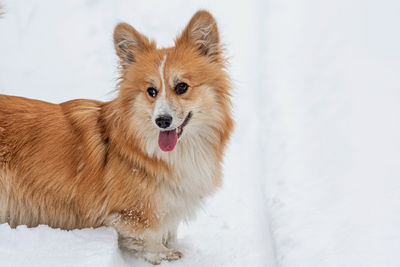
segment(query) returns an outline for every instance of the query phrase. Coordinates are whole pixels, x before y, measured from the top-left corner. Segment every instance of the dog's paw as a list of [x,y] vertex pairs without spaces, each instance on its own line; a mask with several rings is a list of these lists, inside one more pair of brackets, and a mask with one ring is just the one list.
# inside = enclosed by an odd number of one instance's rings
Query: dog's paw
[[154,265],[160,265],[163,260],[166,261],[174,261],[179,259],[183,257],[183,253],[180,252],[180,251],[172,249],[171,249],[161,253],[144,253],[144,259]]
[[170,249],[166,255],[163,255],[162,259],[165,260],[170,261],[174,261],[179,259],[183,257],[183,253],[181,253],[181,252],[177,250],[171,249],[171,251]]
[[150,263],[154,265],[158,265],[161,264],[162,258],[160,254],[158,253],[144,253],[143,256],[144,259]]

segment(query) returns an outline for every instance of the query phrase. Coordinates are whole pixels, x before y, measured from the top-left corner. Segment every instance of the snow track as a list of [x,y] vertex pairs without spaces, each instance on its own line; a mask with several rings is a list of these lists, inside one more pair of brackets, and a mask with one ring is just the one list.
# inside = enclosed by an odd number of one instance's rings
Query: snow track
[[269,1],[265,34],[268,38],[266,81],[267,97],[265,122],[266,128],[266,188],[279,266],[287,267],[306,266],[364,266],[400,266],[400,232],[399,228],[400,216],[400,123],[400,35],[398,34],[400,5],[398,1],[322,1],[312,0],[298,1]]

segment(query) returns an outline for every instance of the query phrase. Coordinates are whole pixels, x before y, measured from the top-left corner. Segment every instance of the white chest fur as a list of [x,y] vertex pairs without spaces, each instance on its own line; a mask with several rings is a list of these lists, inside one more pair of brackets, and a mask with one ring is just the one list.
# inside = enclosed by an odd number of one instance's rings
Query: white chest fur
[[183,220],[188,220],[194,216],[204,197],[214,192],[217,186],[216,181],[218,173],[218,164],[214,149],[211,144],[206,139],[194,136],[186,136],[177,146],[174,151],[166,153],[161,151],[158,147],[148,146],[153,154],[169,163],[173,170],[176,176],[176,182],[162,182],[157,196],[159,203],[159,214],[164,222],[168,224],[176,224]]

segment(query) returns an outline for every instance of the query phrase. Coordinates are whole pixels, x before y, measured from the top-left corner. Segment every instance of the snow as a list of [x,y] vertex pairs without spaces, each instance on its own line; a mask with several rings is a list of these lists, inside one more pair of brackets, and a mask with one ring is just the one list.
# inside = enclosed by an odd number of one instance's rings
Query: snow
[[264,170],[266,174],[265,187],[279,266],[400,266],[400,232],[399,228],[400,216],[400,140],[400,105],[400,37],[398,33],[400,5],[398,1],[293,1],[270,1],[264,34],[268,37],[265,59],[270,67],[266,70],[265,87],[267,91],[264,125],[266,150]]
[[[109,1],[103,0],[41,1],[3,0],[8,12],[0,22],[0,93],[25,96],[55,102],[78,98],[111,99],[117,78],[116,63],[112,41],[112,29],[119,20],[128,22],[163,46],[171,45],[173,38],[184,26],[195,11],[201,8],[209,9],[217,18],[231,63],[230,68],[235,85],[234,97],[236,129],[225,159],[225,180],[223,188],[207,202],[196,220],[181,227],[176,245],[185,255],[182,260],[161,265],[182,266],[280,266],[285,267],[308,266],[400,266],[400,229],[400,124],[400,37],[398,33],[400,2],[393,0],[372,1],[368,0],[334,1],[303,0],[197,1]],[[20,226],[15,230],[0,224],[0,266],[7,266],[69,266],[149,266],[147,262],[119,252],[115,230],[107,228],[63,231],[42,226],[30,229]]]
[[41,266],[45,267],[62,266],[123,266],[124,262],[121,254],[118,248],[117,237],[117,233],[114,229],[102,227],[95,230],[89,229],[66,231],[58,229],[52,229],[44,225],[29,229],[25,226],[19,226],[15,229],[11,229],[8,224],[0,224],[0,231],[1,240],[0,245],[0,260],[1,266]]

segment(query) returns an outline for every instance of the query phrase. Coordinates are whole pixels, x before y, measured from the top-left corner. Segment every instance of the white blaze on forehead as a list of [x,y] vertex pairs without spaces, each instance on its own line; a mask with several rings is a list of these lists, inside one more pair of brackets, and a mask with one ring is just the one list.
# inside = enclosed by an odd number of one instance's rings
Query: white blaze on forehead
[[161,80],[161,88],[159,88],[159,92],[160,92],[158,99],[156,100],[153,117],[156,118],[160,115],[172,115],[168,102],[166,99],[166,89],[164,77],[164,69],[167,56],[165,53],[159,67],[159,71]]
[[164,54],[163,58],[159,67],[159,71],[161,79],[161,96],[165,98],[166,93],[165,92],[164,72],[164,69],[167,56],[168,55]]

